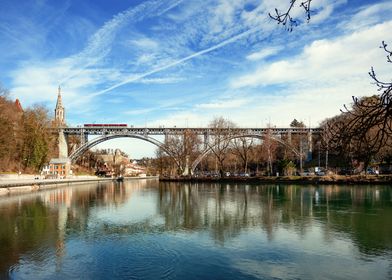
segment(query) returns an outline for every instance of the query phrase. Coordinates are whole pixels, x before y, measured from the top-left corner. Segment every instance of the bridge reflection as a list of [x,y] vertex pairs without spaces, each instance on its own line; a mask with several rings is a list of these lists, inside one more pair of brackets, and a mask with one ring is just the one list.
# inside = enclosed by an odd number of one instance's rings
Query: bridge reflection
[[316,223],[321,228],[327,241],[331,236],[339,233],[348,234],[358,243],[359,248],[365,252],[369,253],[368,248],[384,250],[392,250],[392,223],[388,217],[392,216],[391,191],[388,187],[364,187],[352,186],[348,187],[336,186],[311,187],[295,186],[267,186],[228,184],[209,184],[179,185],[175,183],[162,183],[160,189],[159,211],[165,218],[165,227],[171,230],[182,229],[195,231],[208,228],[212,237],[218,242],[223,244],[225,240],[237,236],[241,231],[256,227],[260,227],[266,234],[269,240],[273,240],[282,228],[294,232],[300,236],[306,235]]
[[219,245],[226,247],[226,243],[256,229],[261,229],[268,241],[282,240],[282,235],[303,237],[313,235],[318,229],[326,245],[338,235],[350,239],[364,255],[376,255],[392,251],[392,191],[389,187],[375,186],[370,187],[348,186],[296,186],[229,184],[215,184],[203,183],[195,184],[161,183],[151,180],[143,180],[131,182],[83,185],[19,196],[0,198],[0,273],[19,261],[20,257],[30,251],[38,250],[37,260],[45,261],[45,255],[55,251],[58,270],[67,249],[67,241],[75,236],[87,240],[94,240],[109,235],[127,236],[136,234],[173,233],[177,232],[206,233]]

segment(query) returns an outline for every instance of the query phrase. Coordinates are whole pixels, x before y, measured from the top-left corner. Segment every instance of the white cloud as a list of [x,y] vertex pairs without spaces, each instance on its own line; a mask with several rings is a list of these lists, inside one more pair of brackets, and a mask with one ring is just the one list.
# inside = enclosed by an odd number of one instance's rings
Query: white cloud
[[299,83],[299,82],[314,83],[330,83],[343,82],[353,78],[365,78],[370,67],[376,62],[383,62],[382,53],[378,48],[378,44],[383,40],[388,40],[389,30],[392,30],[392,21],[390,21],[364,30],[330,40],[318,40],[305,47],[301,54],[291,59],[277,61],[267,66],[263,65],[255,71],[235,78],[231,82],[232,88],[253,87],[274,84]]
[[135,75],[133,74],[122,81],[115,84],[103,90],[94,93],[89,95],[91,97],[102,95],[119,87],[127,84],[136,82],[141,80],[147,77],[152,75],[163,71],[181,64],[195,58],[221,48],[227,45],[235,42],[241,39],[245,38],[251,34],[257,32],[257,29],[250,29],[245,31],[219,43],[208,48],[191,54],[187,56],[177,60],[168,62],[168,63],[159,66],[146,72]]
[[195,105],[195,108],[204,109],[229,109],[241,107],[247,105],[248,101],[249,100],[243,99],[231,99],[229,100],[224,100],[208,103],[199,104]]
[[[131,159],[139,159],[143,157],[155,157],[155,151],[157,150],[157,146],[148,142],[139,139],[131,138],[118,138],[109,140],[97,145],[92,149],[116,149],[118,148],[127,153]],[[154,137],[161,142],[165,140],[160,137]]]
[[277,46],[275,47],[268,47],[264,48],[261,50],[250,54],[246,57],[247,59],[252,61],[261,60],[273,55],[277,54],[282,48],[281,46]]
[[216,33],[221,33],[228,29],[226,28],[236,23],[236,13],[243,5],[245,1],[237,0],[220,0],[214,8],[212,17],[209,24],[210,24],[211,32],[215,34]]
[[233,112],[237,122],[244,123],[251,123],[254,118],[262,119],[271,118],[271,122],[279,126],[287,126],[289,121],[294,118],[301,119],[307,124],[310,118],[313,126],[317,126],[319,122],[328,117],[338,114],[344,103],[348,105],[352,102],[351,96],[357,96],[372,95],[377,93],[376,89],[368,75],[369,68],[374,65],[378,75],[383,80],[390,78],[390,66],[385,61],[385,55],[382,50],[378,48],[382,40],[391,41],[392,20],[366,29],[332,39],[317,40],[306,46],[299,55],[267,65],[263,63],[255,70],[237,77],[233,77],[230,83],[231,88],[254,92],[255,96],[259,96],[259,101],[255,100],[247,108],[246,112]]
[[200,111],[195,112],[191,111],[180,111],[175,113],[171,113],[166,116],[159,117],[159,120],[154,120],[148,123],[153,126],[161,126],[163,125],[167,127],[203,127],[207,126],[212,119],[215,114],[210,115],[210,111],[206,112],[200,113]]
[[[108,68],[104,66],[106,63],[100,61],[109,54],[118,33],[126,26],[133,22],[137,22],[162,13],[179,4],[181,1],[175,1],[151,0],[131,8],[119,13],[109,20],[90,37],[84,49],[78,53],[64,58],[45,60],[30,60],[19,65],[11,74],[12,82],[11,93],[21,99],[23,104],[30,105],[34,103],[48,101],[54,101],[56,97],[57,87],[60,83],[67,94],[64,95],[64,102],[69,101],[70,106],[79,106],[85,109],[85,104],[91,100],[87,93],[97,86],[101,86],[108,83],[111,84],[118,83],[122,74],[120,69],[113,65]],[[133,41],[141,47],[154,47],[154,41],[145,38],[138,41]],[[74,98],[79,95],[81,98]]]
[[383,21],[385,19],[389,19],[392,11],[392,2],[388,1],[378,3],[361,7],[357,13],[351,18],[347,21],[345,21],[339,26],[345,30],[359,30],[376,24]]
[[168,84],[177,83],[184,80],[185,79],[180,77],[176,77],[172,76],[174,77],[170,77],[152,78],[145,78],[139,81],[140,83],[147,84]]
[[[63,78],[63,80],[59,83],[63,83],[67,81],[71,78],[80,74],[86,68],[95,64],[110,53],[114,41],[119,31],[131,22],[136,22],[144,20],[145,18],[152,17],[160,12],[165,6],[167,1],[157,0],[151,0],[130,8],[117,14],[110,20],[105,23],[101,28],[90,37],[86,47],[79,53],[69,58],[72,62],[73,68],[78,70]],[[139,41],[139,44],[144,44],[145,48],[146,43],[152,45],[152,41],[147,42],[148,38],[143,41]],[[170,2],[166,4],[170,5],[174,4]],[[180,2],[176,1],[174,2],[178,4]]]
[[144,49],[157,49],[159,45],[158,42],[155,41],[149,38],[143,37],[145,38],[142,38],[134,40],[130,40],[129,43],[137,47]]
[[149,107],[151,108],[139,109],[135,109],[125,112],[125,114],[130,115],[144,115],[151,112],[156,110],[158,108],[153,108]]

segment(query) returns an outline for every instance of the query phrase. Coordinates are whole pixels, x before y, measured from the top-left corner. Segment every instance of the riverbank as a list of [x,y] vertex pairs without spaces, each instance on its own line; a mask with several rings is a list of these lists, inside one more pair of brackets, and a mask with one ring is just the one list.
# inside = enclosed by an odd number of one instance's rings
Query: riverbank
[[343,185],[360,184],[392,184],[392,175],[347,175],[349,176],[341,175],[330,175],[326,176],[278,176],[242,177],[225,177],[221,178],[207,177],[161,177],[159,181],[174,182],[240,182],[244,182],[266,184],[339,184]]
[[[18,179],[0,179],[0,195],[5,195],[9,194],[27,192],[38,191],[42,189],[54,188],[67,186],[78,183],[101,182],[116,181],[116,178],[105,178],[93,176],[80,176],[82,177],[77,177],[65,179],[26,179],[26,177],[21,177]],[[148,177],[124,177],[124,180],[130,180],[153,179],[158,179],[158,176],[150,176]]]

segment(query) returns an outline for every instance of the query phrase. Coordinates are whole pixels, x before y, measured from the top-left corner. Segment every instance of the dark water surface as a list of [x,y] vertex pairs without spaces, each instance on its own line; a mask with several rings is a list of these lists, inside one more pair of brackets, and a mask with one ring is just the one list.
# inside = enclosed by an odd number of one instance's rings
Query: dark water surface
[[392,186],[325,186],[221,184],[208,184],[160,183],[155,180],[141,180],[121,183],[106,183],[88,184],[28,194],[0,197],[0,278],[23,279],[258,279],[392,279]]

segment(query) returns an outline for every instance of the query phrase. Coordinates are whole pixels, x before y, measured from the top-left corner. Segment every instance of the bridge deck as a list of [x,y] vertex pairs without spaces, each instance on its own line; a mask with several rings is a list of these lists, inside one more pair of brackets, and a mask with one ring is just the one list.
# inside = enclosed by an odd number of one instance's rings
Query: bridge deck
[[114,134],[127,134],[150,135],[175,135],[182,134],[188,131],[192,132],[198,135],[213,135],[218,132],[229,131],[234,134],[243,135],[247,134],[252,135],[264,135],[268,133],[277,134],[304,134],[308,133],[319,134],[324,130],[321,128],[232,128],[224,129],[202,128],[187,128],[167,127],[169,128],[161,127],[157,128],[149,127],[106,127],[66,127],[62,128],[65,134],[72,135],[77,135],[86,134],[91,135]]

